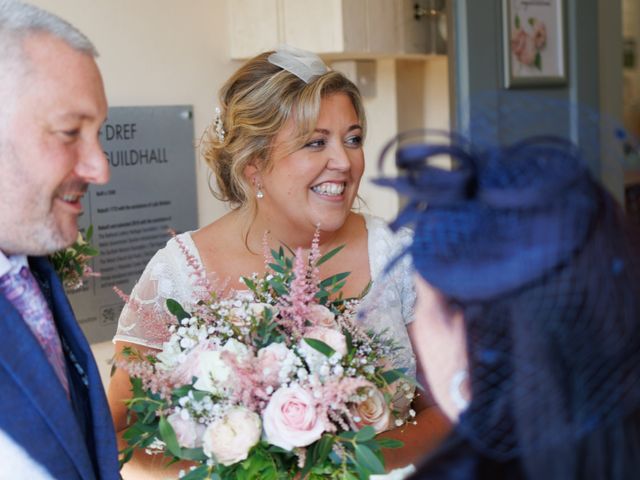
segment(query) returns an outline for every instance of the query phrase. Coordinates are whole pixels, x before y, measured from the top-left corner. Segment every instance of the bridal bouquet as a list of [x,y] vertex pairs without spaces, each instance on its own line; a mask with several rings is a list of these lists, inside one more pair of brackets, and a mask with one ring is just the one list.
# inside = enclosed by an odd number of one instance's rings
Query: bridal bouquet
[[125,350],[127,358],[122,364],[131,377],[133,396],[128,402],[133,422],[124,435],[129,446],[123,450],[123,462],[128,461],[136,448],[166,455],[175,460],[191,460],[196,465],[182,475],[182,479],[271,479],[302,478],[367,479],[372,474],[385,473],[380,449],[401,447],[401,442],[376,438],[377,433],[402,424],[415,413],[394,410],[393,398],[404,397],[405,405],[413,396],[413,385],[400,370],[387,368],[384,361],[391,357],[395,348],[393,342],[358,327],[354,314],[359,299],[345,299],[340,293],[348,273],[342,273],[320,281],[317,268],[338,252],[341,246],[320,258],[317,237],[306,257],[301,252],[272,251],[266,275],[253,275],[242,280],[248,289],[223,298],[215,293],[188,312],[177,301],[167,300],[167,307],[177,320],[169,328],[172,335],[157,355],[143,355],[132,349]]

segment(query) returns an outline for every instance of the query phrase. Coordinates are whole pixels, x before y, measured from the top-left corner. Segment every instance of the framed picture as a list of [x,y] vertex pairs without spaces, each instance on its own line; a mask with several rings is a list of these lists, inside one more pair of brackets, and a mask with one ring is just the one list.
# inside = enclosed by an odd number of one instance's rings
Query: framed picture
[[566,84],[566,66],[564,20],[565,0],[503,0],[503,15],[505,84],[506,88],[549,86]]

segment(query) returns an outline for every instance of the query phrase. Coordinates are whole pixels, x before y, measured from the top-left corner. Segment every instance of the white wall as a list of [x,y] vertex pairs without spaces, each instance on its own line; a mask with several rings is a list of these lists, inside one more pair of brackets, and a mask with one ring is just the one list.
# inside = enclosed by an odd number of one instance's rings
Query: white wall
[[[87,0],[28,0],[33,3],[57,14],[68,20],[90,37],[100,52],[98,62],[104,78],[108,100],[111,106],[173,105],[180,104],[193,105],[196,137],[200,136],[211,120],[213,110],[217,103],[217,92],[225,80],[241,63],[229,59],[228,2],[233,0]],[[372,212],[390,220],[397,211],[398,201],[394,194],[371,185],[366,179],[376,174],[375,164],[380,147],[397,132],[396,66],[394,59],[378,60],[376,73],[377,93],[374,98],[365,99],[369,128],[365,152],[368,164],[362,184],[361,195]],[[199,225],[207,224],[225,211],[225,207],[211,196],[207,184],[208,172],[203,162],[196,158],[198,214]],[[109,342],[95,345],[94,349],[105,378],[109,370],[106,361],[112,353]],[[440,112],[421,113],[422,118],[448,118],[448,105]],[[446,67],[429,86],[446,84]],[[448,93],[430,92],[437,98],[446,99]],[[430,109],[430,104],[423,91],[419,95]],[[437,101],[438,108],[442,109],[442,101]],[[412,108],[423,108],[421,102]]]

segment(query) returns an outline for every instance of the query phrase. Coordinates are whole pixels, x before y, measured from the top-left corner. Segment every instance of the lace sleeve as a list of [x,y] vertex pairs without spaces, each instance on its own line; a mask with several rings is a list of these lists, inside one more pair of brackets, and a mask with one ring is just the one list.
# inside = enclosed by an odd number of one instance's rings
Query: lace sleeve
[[[401,273],[399,275],[399,283],[398,287],[400,291],[402,315],[405,326],[414,321],[416,297],[413,275],[414,271],[411,260],[410,255],[406,254],[400,259],[397,268]],[[403,227],[397,232],[396,236],[398,243],[397,254],[410,246],[414,232],[408,228]]]
[[200,298],[199,287],[190,271],[183,249],[187,249],[199,263],[199,257],[189,234],[185,233],[171,240],[152,257],[132,291],[129,300],[123,309],[118,322],[118,326],[114,341],[125,341],[152,348],[160,349],[169,336],[168,326],[175,321],[175,317],[168,312],[166,305],[166,299],[174,299],[187,309]]
[[[394,341],[397,349],[387,361],[390,367],[404,369],[408,377],[415,378],[416,372],[416,364],[406,325],[413,320],[415,297],[410,259],[406,256],[399,260],[390,271],[386,271],[387,265],[399,255],[408,244],[411,237],[411,230],[404,229],[394,235],[382,219],[366,216],[369,241],[370,268],[372,279],[372,287],[359,306],[359,320],[365,328]],[[392,392],[394,408],[402,418],[408,412],[410,405],[406,395],[407,391],[400,387],[400,381],[392,385]]]

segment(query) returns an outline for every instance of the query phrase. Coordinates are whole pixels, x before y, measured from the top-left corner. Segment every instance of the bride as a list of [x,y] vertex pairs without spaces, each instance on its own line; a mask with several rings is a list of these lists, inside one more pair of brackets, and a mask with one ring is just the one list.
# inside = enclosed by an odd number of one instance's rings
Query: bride
[[[228,290],[244,289],[239,277],[255,272],[264,273],[264,243],[275,250],[284,244],[292,248],[309,248],[318,225],[320,229],[320,249],[323,254],[340,245],[345,245],[342,251],[321,267],[321,278],[347,271],[351,273],[343,290],[345,296],[358,297],[372,281],[372,288],[360,305],[366,327],[386,334],[402,347],[389,361],[395,368],[405,368],[415,376],[415,361],[407,328],[412,319],[415,296],[408,264],[400,262],[389,274],[384,272],[385,266],[410,238],[408,230],[394,237],[380,218],[356,213],[352,210],[364,168],[363,142],[366,130],[364,109],[357,87],[340,73],[329,70],[318,56],[291,48],[284,48],[275,52],[267,52],[248,61],[226,82],[220,93],[221,108],[203,145],[205,158],[217,181],[217,197],[229,203],[232,208],[229,213],[199,230],[178,235],[152,258],[131,294],[137,308],[127,305],[121,314],[115,339],[117,357],[126,346],[159,350],[169,335],[167,325],[174,319],[165,309],[166,298],[173,298],[188,307],[202,297],[206,283],[200,274],[205,273],[211,283],[224,281]],[[382,434],[404,441],[403,449],[387,451],[386,464],[391,468],[407,465],[427,450],[446,434],[449,425],[437,409],[415,404],[416,422]],[[128,424],[124,400],[131,396],[127,371],[117,369],[110,383],[108,397],[121,447],[125,445],[121,437]],[[164,466],[166,459],[139,451],[123,470],[124,476],[136,471],[154,478],[175,474],[183,465]],[[408,409],[399,399],[395,407]]]

